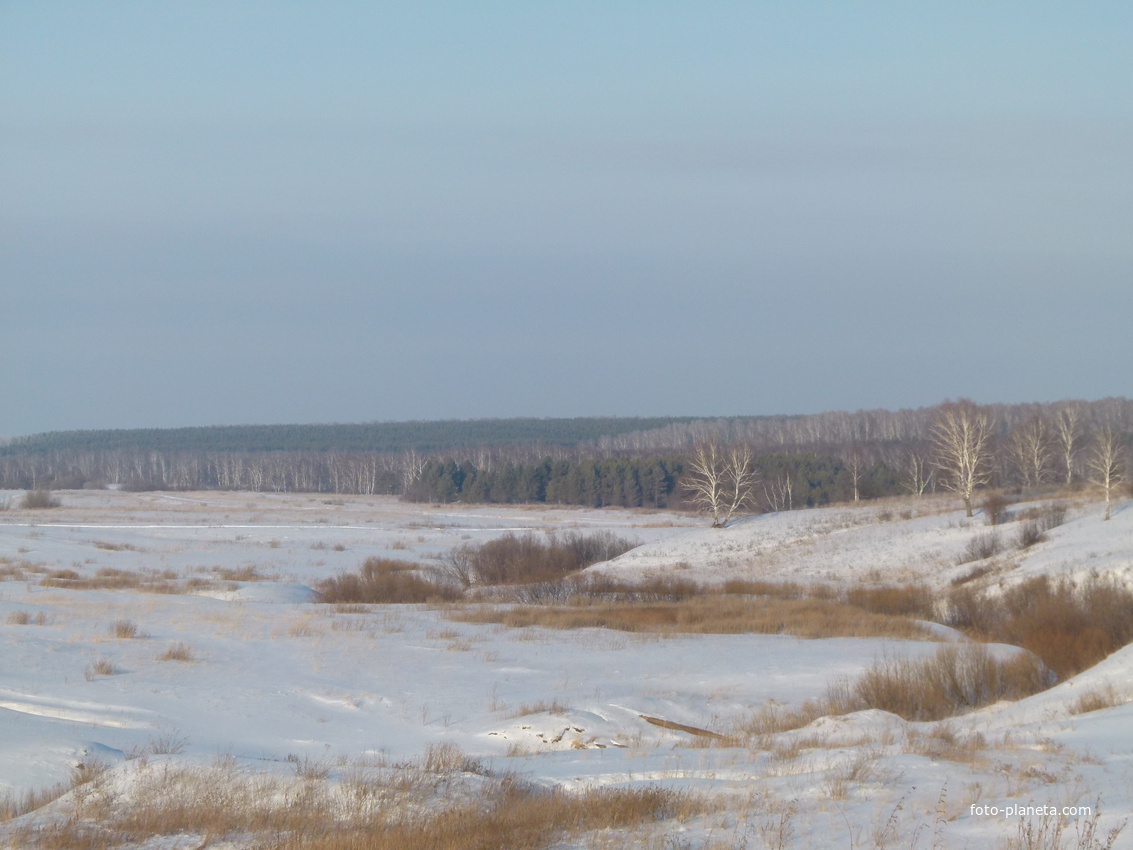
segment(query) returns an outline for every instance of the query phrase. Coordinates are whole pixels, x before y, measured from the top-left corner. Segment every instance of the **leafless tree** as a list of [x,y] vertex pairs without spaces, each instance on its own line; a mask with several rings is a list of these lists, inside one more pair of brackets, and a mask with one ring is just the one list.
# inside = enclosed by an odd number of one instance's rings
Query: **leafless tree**
[[735,446],[725,451],[714,440],[696,445],[682,485],[698,509],[712,515],[712,528],[723,528],[738,509],[751,504],[758,476],[753,467],[752,449],[742,446]]
[[1105,521],[1111,518],[1113,489],[1123,480],[1122,459],[1122,446],[1120,438],[1109,426],[1097,433],[1087,460],[1087,465],[1091,482],[1103,490],[1105,499]]
[[1052,446],[1049,426],[1044,419],[1036,415],[1012,429],[1008,439],[1008,449],[1012,463],[1018,472],[1021,483],[1026,487],[1040,486],[1048,480]]
[[942,404],[932,427],[932,438],[940,484],[961,497],[968,517],[973,516],[972,501],[975,489],[988,483],[991,473],[993,421],[991,415],[970,401],[963,400]]
[[1060,408],[1057,412],[1054,422],[1055,437],[1060,453],[1065,475],[1065,485],[1070,485],[1073,480],[1077,450],[1082,437],[1081,408],[1078,404],[1073,404]]
[[764,483],[764,494],[769,505],[773,511],[793,510],[793,479],[790,470],[783,470],[770,484]]
[[904,457],[905,487],[910,493],[918,497],[922,495],[933,487],[935,472],[928,451],[922,446],[916,445],[906,450]]
[[852,498],[854,502],[860,501],[860,486],[866,467],[866,461],[860,448],[855,442],[846,454],[844,462],[851,481],[852,491]]
[[417,453],[413,448],[403,455],[401,472],[403,493],[408,493],[413,485],[421,476],[424,470],[425,462],[425,458]]

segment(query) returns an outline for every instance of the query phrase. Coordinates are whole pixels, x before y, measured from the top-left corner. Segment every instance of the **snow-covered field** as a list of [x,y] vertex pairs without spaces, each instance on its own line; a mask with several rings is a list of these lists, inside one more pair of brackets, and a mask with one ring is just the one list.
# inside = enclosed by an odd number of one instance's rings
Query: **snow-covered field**
[[[802,640],[782,635],[641,635],[598,629],[559,631],[459,623],[443,605],[340,608],[315,602],[311,586],[374,555],[434,563],[446,550],[513,530],[612,530],[642,544],[619,558],[590,569],[630,580],[666,574],[706,583],[736,578],[835,584],[921,581],[942,589],[973,565],[957,565],[968,541],[989,529],[942,499],[759,515],[713,531],[697,518],[658,512],[510,507],[417,506],[386,498],[230,493],[167,493],[62,492],[63,508],[0,514],[0,796],[11,798],[69,780],[76,763],[103,762],[127,791],[132,777],[157,763],[208,765],[223,757],[249,773],[295,773],[295,765],[325,764],[332,783],[339,767],[367,758],[409,760],[440,744],[454,744],[495,771],[512,770],[537,783],[569,789],[654,783],[693,790],[717,802],[706,814],[664,826],[671,847],[1004,847],[1018,838],[1020,818],[1006,815],[1007,806],[1100,806],[1099,838],[1133,811],[1133,646],[1050,691],[939,723],[910,723],[877,710],[822,720],[758,746],[716,746],[673,725],[726,733],[763,705],[796,705],[885,657],[931,654],[939,644],[875,639]],[[1003,582],[1033,575],[1109,574],[1133,586],[1133,506],[1121,503],[1108,523],[1095,503],[1078,501],[1045,541],[1004,558]],[[143,573],[170,591],[44,587],[42,577],[61,569],[92,577],[101,569]],[[1110,708],[1074,715],[1072,705],[1091,690],[1112,695]],[[69,806],[70,794],[14,823],[54,816]],[[200,846],[200,835],[152,841],[147,847]],[[1133,825],[1112,846],[1133,848]],[[1087,821],[1069,817],[1067,837]]]

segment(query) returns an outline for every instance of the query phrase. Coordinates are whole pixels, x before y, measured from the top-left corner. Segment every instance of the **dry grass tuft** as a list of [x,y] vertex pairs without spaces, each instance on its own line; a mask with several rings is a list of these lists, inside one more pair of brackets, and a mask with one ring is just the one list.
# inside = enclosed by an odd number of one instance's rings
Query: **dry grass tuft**
[[556,699],[549,701],[542,700],[531,704],[522,704],[511,716],[516,718],[543,713],[547,713],[560,714],[568,710],[568,706]]
[[88,682],[99,676],[110,676],[118,674],[120,670],[111,659],[105,658],[100,658],[95,661],[84,669],[84,676]]
[[140,631],[136,623],[128,619],[118,619],[111,624],[109,631],[110,635],[119,639],[133,639],[145,637],[144,633]]
[[944,760],[961,763],[969,763],[979,760],[987,748],[987,741],[981,733],[975,733],[964,736],[960,735],[949,722],[936,723],[927,733],[914,732],[909,737],[907,752],[923,755],[934,760]]
[[92,542],[96,548],[107,551],[142,551],[136,546],[125,543],[118,543],[102,540],[96,540]]
[[27,611],[21,610],[10,613],[6,619],[7,623],[13,625],[47,625],[48,618],[45,612],[40,611],[33,615]]
[[1101,710],[1115,706],[1123,702],[1111,682],[1107,682],[1094,687],[1084,693],[1070,705],[1069,710],[1071,714],[1076,715]]
[[182,642],[173,642],[162,654],[157,657],[157,660],[164,661],[191,662],[195,660],[195,656],[192,649],[189,645]]

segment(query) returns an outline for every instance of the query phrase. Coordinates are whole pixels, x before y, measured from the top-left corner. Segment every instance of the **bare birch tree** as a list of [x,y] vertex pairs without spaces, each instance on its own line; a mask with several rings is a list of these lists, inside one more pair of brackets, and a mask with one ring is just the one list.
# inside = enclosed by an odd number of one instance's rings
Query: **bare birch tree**
[[714,440],[696,445],[682,485],[689,494],[691,502],[700,510],[711,515],[713,528],[724,528],[736,511],[752,502],[755,486],[758,482],[758,476],[754,469],[751,449],[747,447],[734,447],[725,452]]
[[1018,472],[1023,486],[1028,487],[1040,486],[1048,480],[1051,451],[1051,442],[1049,429],[1045,420],[1036,415],[1012,429],[1008,441],[1008,447],[1011,459]]
[[914,446],[906,451],[904,458],[905,488],[912,494],[919,497],[932,487],[935,473],[928,451],[923,446]]
[[865,470],[865,460],[861,450],[855,443],[846,454],[844,461],[845,467],[850,477],[852,492],[852,498],[855,503],[860,501],[860,486]]
[[1123,480],[1122,469],[1122,447],[1120,437],[1108,426],[1096,434],[1092,447],[1087,459],[1087,465],[1091,482],[1103,490],[1105,501],[1105,520],[1110,520],[1112,511],[1112,496],[1114,488]]
[[793,480],[790,470],[782,470],[769,485],[764,483],[764,494],[769,505],[774,512],[787,511],[793,510]]
[[940,484],[960,496],[964,503],[967,517],[973,517],[972,502],[974,491],[989,482],[992,469],[992,416],[970,401],[963,400],[942,405],[931,430]]
[[1074,476],[1076,456],[1082,436],[1081,409],[1079,405],[1074,404],[1058,409],[1054,428],[1064,470],[1065,476],[1065,485],[1071,485]]

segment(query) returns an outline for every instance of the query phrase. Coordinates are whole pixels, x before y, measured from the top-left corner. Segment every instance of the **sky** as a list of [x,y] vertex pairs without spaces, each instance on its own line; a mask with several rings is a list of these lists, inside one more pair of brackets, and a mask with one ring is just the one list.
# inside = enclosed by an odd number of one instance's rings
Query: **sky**
[[0,436],[87,428],[606,415],[753,415],[922,406],[957,397],[1006,403],[1133,395],[1133,6],[1125,2],[539,2],[145,2],[0,0]]

